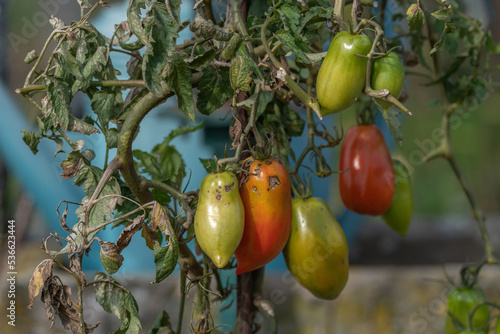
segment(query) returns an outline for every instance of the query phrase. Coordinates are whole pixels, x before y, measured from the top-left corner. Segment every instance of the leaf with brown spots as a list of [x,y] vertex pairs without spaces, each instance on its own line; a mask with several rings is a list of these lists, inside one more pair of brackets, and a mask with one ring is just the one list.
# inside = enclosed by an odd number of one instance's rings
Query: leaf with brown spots
[[44,283],[52,274],[52,268],[54,263],[54,259],[45,259],[38,265],[33,274],[30,280],[29,287],[28,286],[29,291],[29,295],[30,303],[27,308],[31,309],[32,308],[34,300],[39,293],[41,289],[44,285]]

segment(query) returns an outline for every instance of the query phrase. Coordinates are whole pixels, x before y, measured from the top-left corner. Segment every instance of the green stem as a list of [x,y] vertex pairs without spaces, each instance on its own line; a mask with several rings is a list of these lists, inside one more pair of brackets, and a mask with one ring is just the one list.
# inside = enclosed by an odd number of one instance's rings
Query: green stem
[[378,42],[384,33],[380,25],[372,20],[362,19],[358,26],[356,27],[355,32],[359,30],[362,26],[365,26],[369,24],[373,26],[375,29],[376,34],[370,51],[366,57],[367,59],[367,64],[364,94],[371,97],[376,98],[382,99],[386,101],[391,103],[410,116],[412,115],[411,111],[407,108],[397,99],[393,96],[390,93],[387,89],[381,90],[376,90],[372,89],[371,84],[371,74],[372,62],[373,56],[377,54],[376,49]]
[[345,0],[335,0],[334,13],[334,15],[338,18],[342,20],[344,19],[344,12],[345,4]]
[[[99,81],[93,81],[90,83],[90,87],[147,87],[145,82],[142,80],[101,80]],[[35,91],[42,91],[46,89],[46,85],[28,85],[24,87],[16,89],[15,92],[18,94],[26,94]]]
[[264,46],[266,53],[273,64],[278,70],[283,72],[285,78],[278,78],[284,81],[286,85],[305,105],[309,107],[315,112],[319,119],[323,119],[320,112],[320,106],[318,102],[312,99],[310,95],[301,88],[288,74],[284,69],[284,67],[278,59],[274,55],[268,44],[266,37],[266,33],[267,27],[271,21],[271,18],[268,17],[264,23],[261,30],[261,37],[262,45]]
[[[459,108],[460,103],[449,104],[444,83],[439,84],[440,90],[442,115],[441,124],[441,142],[437,149],[429,153],[424,159],[424,161],[430,161],[431,159],[441,157],[448,161],[449,164],[458,180],[461,187],[465,194],[473,212],[473,216],[478,226],[484,243],[485,255],[485,261],[490,264],[500,264],[493,254],[493,249],[488,232],[485,225],[485,219],[481,210],[477,202],[473,191],[458,164],[451,148],[450,129],[450,116]],[[437,43],[437,36],[431,23],[431,18],[427,11],[423,10],[426,14],[426,27],[428,32],[429,40],[431,47]],[[433,66],[434,78],[439,78],[442,72],[440,59],[437,53],[432,56]]]
[[217,160],[217,166],[222,166],[229,163],[237,163],[240,159],[241,151],[246,139],[252,130],[257,144],[261,148],[265,146],[265,144],[260,134],[257,130],[255,122],[256,122],[256,116],[258,107],[260,92],[260,86],[256,84],[255,88],[255,92],[257,95],[256,101],[252,107],[247,125],[241,134],[239,139],[239,143],[236,149],[235,153],[233,157]]
[[180,278],[180,290],[181,298],[179,306],[179,312],[177,328],[176,332],[177,334],[181,334],[182,328],[183,317],[185,305],[186,293],[186,273],[181,267]]
[[351,11],[352,23],[354,27],[357,26],[357,19],[356,12],[359,5],[360,7],[360,0],[353,0]]
[[47,50],[50,43],[55,36],[60,33],[64,32],[65,31],[58,30],[54,30],[49,36],[42,49],[40,54],[32,68],[28,74],[24,84],[25,88],[30,82],[32,77],[39,65],[44,55]]

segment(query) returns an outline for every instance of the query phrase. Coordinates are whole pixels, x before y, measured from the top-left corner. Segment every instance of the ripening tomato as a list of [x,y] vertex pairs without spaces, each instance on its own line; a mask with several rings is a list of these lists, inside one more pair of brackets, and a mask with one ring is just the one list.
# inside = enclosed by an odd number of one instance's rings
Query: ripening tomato
[[349,265],[348,258],[348,245],[343,231],[325,200],[317,198],[293,198],[292,203],[293,218],[290,236],[283,252],[287,267],[296,280],[318,298],[333,300],[339,295],[347,282]]
[[[371,87],[376,90],[388,89],[392,96],[398,99],[404,87],[405,73],[404,67],[397,54],[392,52],[382,57],[377,58],[372,62],[371,81]],[[379,104],[385,109],[389,108],[392,104],[381,99],[376,99],[376,102]]]
[[339,189],[341,198],[344,205],[350,210],[359,214],[380,215],[389,209],[391,204],[395,188],[395,177],[391,157],[386,145],[381,131],[374,125],[359,125],[349,129],[345,136],[341,149],[339,163]]
[[332,40],[325,58],[321,66],[317,77],[316,86],[318,101],[321,107],[320,112],[322,116],[333,113],[339,112],[349,107],[364,88],[366,83],[367,58],[362,56],[368,54],[371,48],[372,42],[366,35],[357,35],[342,31],[337,34]]
[[[460,333],[460,329],[473,329],[474,331],[486,334],[489,330],[490,311],[488,305],[481,305],[486,301],[484,293],[478,286],[456,286],[448,293],[448,315],[445,324],[445,334],[456,334]],[[470,320],[471,311],[475,313],[472,316],[472,324]]]
[[241,240],[244,228],[244,209],[238,188],[238,181],[234,173],[230,172],[223,172],[221,173],[209,174],[203,180],[200,187],[198,204],[194,220],[194,228],[197,241],[201,248],[212,260],[217,267],[221,268],[225,266],[233,254]]
[[245,226],[242,239],[235,253],[237,264],[236,274],[240,274],[257,269],[267,264],[280,254],[289,238],[292,215],[291,198],[291,186],[287,168],[279,159],[272,157],[261,161],[251,157],[243,162],[239,188],[245,211]]
[[403,236],[405,235],[409,227],[411,221],[413,210],[413,205],[410,174],[406,166],[400,160],[393,160],[393,165],[395,176],[395,190],[391,205],[387,211],[382,214],[383,219],[389,227]]

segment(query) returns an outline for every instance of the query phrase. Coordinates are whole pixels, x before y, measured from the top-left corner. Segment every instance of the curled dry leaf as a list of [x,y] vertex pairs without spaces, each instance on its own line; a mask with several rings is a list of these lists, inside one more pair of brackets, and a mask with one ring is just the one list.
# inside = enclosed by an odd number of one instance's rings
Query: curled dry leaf
[[[70,330],[73,334],[78,334],[82,333],[82,328],[80,324],[80,315],[74,306],[73,307],[74,302],[71,297],[71,288],[61,283],[60,277],[55,276],[50,276],[46,281],[41,294],[41,298],[45,305],[45,310],[47,318],[52,322],[50,328],[52,328],[55,322],[55,315],[58,315],[65,329]],[[100,323],[100,322],[94,325],[85,324],[86,333],[92,333]]]
[[28,286],[29,291],[29,295],[30,303],[27,308],[31,309],[32,308],[34,300],[39,293],[47,279],[52,276],[52,268],[54,263],[54,259],[45,259],[38,265],[33,274],[30,280],[29,287]]

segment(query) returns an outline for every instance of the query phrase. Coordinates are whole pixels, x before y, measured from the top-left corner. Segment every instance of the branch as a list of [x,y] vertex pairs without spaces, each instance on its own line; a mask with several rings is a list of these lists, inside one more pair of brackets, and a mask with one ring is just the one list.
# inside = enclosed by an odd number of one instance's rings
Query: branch
[[318,102],[312,99],[310,95],[301,88],[288,74],[284,69],[284,67],[278,59],[274,55],[268,44],[265,33],[267,28],[271,21],[272,20],[268,17],[264,23],[261,30],[261,40],[267,54],[274,66],[285,73],[284,78],[280,78],[286,85],[305,105],[309,107],[315,112],[319,119],[323,119],[320,113],[320,106]]
[[[92,81],[88,87],[115,87],[113,86],[120,87],[147,87],[145,82],[142,80],[103,80],[99,81]],[[15,92],[18,94],[26,94],[35,91],[41,91],[46,90],[46,85],[28,85],[24,87],[16,89]]]

